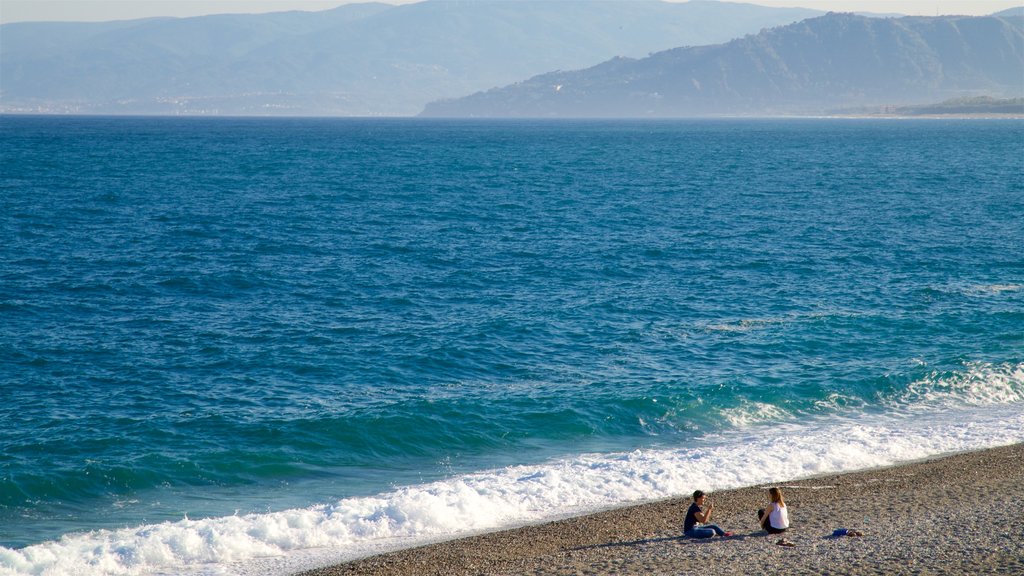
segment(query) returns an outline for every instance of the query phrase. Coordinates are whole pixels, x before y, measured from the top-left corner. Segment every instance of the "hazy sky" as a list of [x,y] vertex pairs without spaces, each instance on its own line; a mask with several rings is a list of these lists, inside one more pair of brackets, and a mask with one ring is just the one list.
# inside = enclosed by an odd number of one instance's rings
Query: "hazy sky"
[[[252,13],[288,10],[323,11],[355,0],[0,0],[0,23],[23,21],[97,21],[131,19],[158,16],[183,17],[217,13]],[[962,14],[983,15],[1024,4],[1023,0],[748,0],[747,3],[771,6],[798,6],[822,10],[843,11],[860,11],[917,15]],[[417,0],[380,0],[386,3],[395,4],[409,3]]]

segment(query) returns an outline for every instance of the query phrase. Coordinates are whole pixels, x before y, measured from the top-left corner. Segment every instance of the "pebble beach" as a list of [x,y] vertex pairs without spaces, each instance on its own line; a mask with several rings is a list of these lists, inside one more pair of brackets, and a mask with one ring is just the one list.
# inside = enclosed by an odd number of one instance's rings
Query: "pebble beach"
[[[681,537],[681,526],[689,498],[671,499],[399,551],[305,572],[301,576],[522,575],[663,575],[699,572],[707,574],[1007,574],[1024,574],[1024,443],[981,451],[958,454],[887,468],[815,477],[779,483],[789,507],[791,527],[784,536],[794,547],[778,546],[779,538],[758,529],[754,513],[767,502],[766,485],[711,493],[715,508],[713,520],[735,536],[701,541]],[[832,536],[837,527],[863,531],[863,537]]]

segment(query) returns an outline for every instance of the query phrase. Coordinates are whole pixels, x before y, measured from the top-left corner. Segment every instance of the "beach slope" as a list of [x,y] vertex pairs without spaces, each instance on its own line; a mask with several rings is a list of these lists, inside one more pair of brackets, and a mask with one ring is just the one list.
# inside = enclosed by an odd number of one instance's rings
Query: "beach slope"
[[[777,538],[757,529],[754,511],[766,501],[765,486],[717,492],[710,496],[717,506],[712,521],[737,534],[733,538],[696,541],[678,537],[688,499],[667,500],[400,551],[306,572],[302,576],[375,575],[663,575],[700,571],[711,574],[1024,574],[1024,444],[954,455],[894,467],[780,483],[790,510],[792,527],[786,535],[795,547],[776,546]],[[865,537],[832,537],[833,530],[840,527],[864,530]]]

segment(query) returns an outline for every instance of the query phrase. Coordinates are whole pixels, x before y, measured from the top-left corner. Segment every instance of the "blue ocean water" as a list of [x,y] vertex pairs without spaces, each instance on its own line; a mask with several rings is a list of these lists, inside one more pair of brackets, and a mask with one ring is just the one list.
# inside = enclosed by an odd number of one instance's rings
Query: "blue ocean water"
[[1024,441],[1024,122],[932,120],[504,121],[26,117],[0,116],[0,573],[277,573],[388,548],[643,500],[917,459],[925,456]]

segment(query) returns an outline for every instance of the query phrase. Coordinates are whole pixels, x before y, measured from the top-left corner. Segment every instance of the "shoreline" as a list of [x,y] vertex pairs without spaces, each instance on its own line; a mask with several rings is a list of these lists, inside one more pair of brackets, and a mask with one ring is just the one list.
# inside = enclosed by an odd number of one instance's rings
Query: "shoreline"
[[[700,570],[710,573],[741,574],[760,572],[771,574],[963,574],[1024,574],[1024,442],[1002,447],[938,457],[887,467],[780,482],[790,513],[791,528],[784,536],[796,546],[784,547],[756,525],[755,512],[767,502],[766,485],[719,491],[710,495],[716,506],[712,522],[736,533],[733,538],[698,541],[679,537],[689,498],[675,498],[406,549],[299,573],[303,576],[521,575],[619,575],[676,574]],[[831,537],[832,530],[843,527],[863,530],[863,538]]]
[[928,120],[1020,120],[1024,119],[1024,114],[1012,113],[1001,114],[995,113],[989,113],[925,114],[886,114],[880,113],[874,114],[867,113],[863,114],[834,114],[825,116],[826,118],[843,119],[876,119],[909,120],[919,119]]

